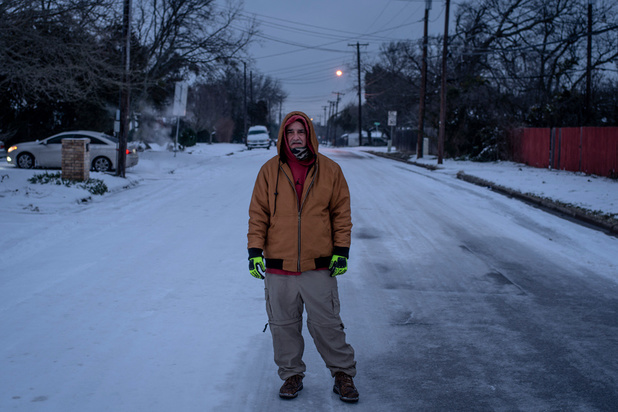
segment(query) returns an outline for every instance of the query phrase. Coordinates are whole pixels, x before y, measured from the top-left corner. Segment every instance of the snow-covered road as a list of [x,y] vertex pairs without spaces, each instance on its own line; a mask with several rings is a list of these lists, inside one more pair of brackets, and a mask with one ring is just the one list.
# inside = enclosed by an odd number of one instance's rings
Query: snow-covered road
[[269,332],[261,333],[266,321],[262,283],[248,275],[246,253],[247,209],[255,175],[273,151],[245,151],[215,156],[147,152],[128,176],[139,184],[82,205],[33,204],[41,213],[12,210],[0,216],[2,230],[0,290],[0,411],[191,411],[298,410],[608,410],[617,403],[618,290],[618,240],[451,177],[356,151],[324,149],[325,153],[341,164],[351,189],[354,227],[349,272],[339,278],[342,314],[350,343],[356,348],[359,373],[356,382],[362,397],[358,405],[343,405],[331,391],[332,382],[307,333],[307,375],[303,392],[293,401],[280,401]]

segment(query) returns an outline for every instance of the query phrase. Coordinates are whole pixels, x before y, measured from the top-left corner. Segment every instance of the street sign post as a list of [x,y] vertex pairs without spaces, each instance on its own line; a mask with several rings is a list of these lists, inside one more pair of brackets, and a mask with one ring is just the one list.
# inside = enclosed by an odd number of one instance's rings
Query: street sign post
[[394,127],[396,126],[397,120],[397,111],[389,111],[388,114],[388,120],[387,124],[391,127],[391,133],[388,140],[388,152],[390,153],[391,152],[393,133],[394,135]]
[[389,111],[388,114],[388,126],[396,126],[397,120],[397,111]]
[[188,87],[187,83],[181,82],[177,82],[175,85],[175,89],[173,109],[172,116],[183,117],[186,115],[186,105],[187,101]]

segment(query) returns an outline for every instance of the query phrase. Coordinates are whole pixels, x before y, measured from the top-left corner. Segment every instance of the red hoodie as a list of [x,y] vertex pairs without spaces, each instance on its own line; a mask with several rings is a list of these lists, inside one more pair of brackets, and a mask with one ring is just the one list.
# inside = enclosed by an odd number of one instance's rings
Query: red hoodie
[[304,125],[307,137],[306,144],[311,153],[308,159],[301,161],[296,158],[289,147],[288,138],[284,135],[285,147],[284,149],[287,162],[292,172],[293,178],[295,183],[295,187],[298,199],[299,209],[305,180],[309,169],[315,161],[315,151],[310,142],[308,134],[309,129],[304,117],[296,115],[289,118],[285,125],[284,130],[285,131],[289,125],[297,121]]
[[[285,123],[283,139],[285,143],[284,149],[286,162],[290,167],[295,184],[295,189],[297,194],[299,211],[301,206],[301,201],[304,185],[308,171],[315,161],[315,152],[310,142],[309,133],[309,129],[304,117],[296,115],[289,118],[287,122]],[[285,131],[287,127],[297,121],[302,123],[305,128],[306,134],[306,140],[307,148],[310,150],[311,154],[306,160],[298,160],[291,151]],[[280,269],[275,269],[269,268],[266,270],[270,273],[282,275],[300,275],[302,272],[293,272]],[[327,270],[327,268],[317,268],[317,270]]]

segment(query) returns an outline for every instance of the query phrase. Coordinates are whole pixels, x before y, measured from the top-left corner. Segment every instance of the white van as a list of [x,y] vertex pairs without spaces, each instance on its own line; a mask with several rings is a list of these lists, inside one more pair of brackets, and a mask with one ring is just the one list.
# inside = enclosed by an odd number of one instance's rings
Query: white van
[[272,143],[266,127],[257,125],[258,126],[251,126],[248,131],[246,142],[246,145],[249,150],[253,148],[265,148],[270,149],[271,143]]

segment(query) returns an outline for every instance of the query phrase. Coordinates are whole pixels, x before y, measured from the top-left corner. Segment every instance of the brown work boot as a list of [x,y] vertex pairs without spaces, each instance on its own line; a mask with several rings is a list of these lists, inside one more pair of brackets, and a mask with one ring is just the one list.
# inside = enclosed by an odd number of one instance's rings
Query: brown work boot
[[288,378],[284,383],[280,389],[279,396],[285,399],[290,399],[294,398],[298,396],[298,392],[303,389],[303,382],[302,384],[303,377],[300,375],[295,375]]
[[333,389],[333,392],[339,395],[340,399],[345,402],[357,402],[359,399],[359,394],[354,384],[352,377],[348,375],[343,372],[335,372],[335,381]]

